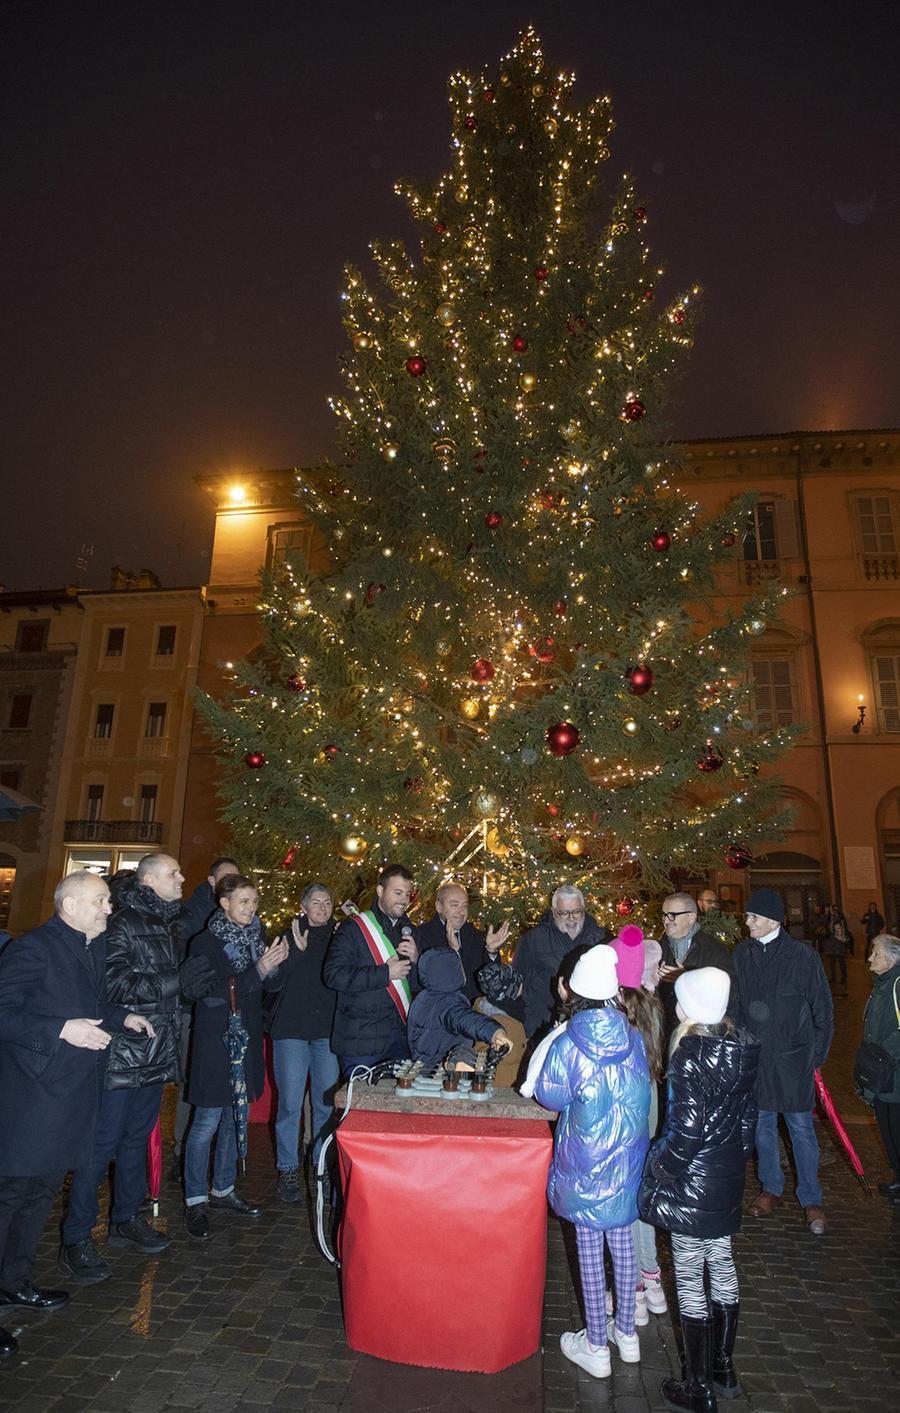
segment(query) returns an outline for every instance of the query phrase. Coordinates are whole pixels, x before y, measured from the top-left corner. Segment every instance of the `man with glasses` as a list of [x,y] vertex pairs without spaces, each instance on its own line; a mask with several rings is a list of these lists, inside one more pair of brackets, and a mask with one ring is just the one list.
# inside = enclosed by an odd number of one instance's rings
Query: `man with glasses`
[[524,1025],[526,1036],[530,1039],[550,1023],[558,999],[556,982],[568,954],[607,941],[608,934],[586,910],[584,897],[580,890],[571,885],[562,885],[553,894],[550,910],[544,913],[537,925],[523,934],[517,945],[513,964],[523,977]]
[[730,951],[725,945],[699,926],[697,903],[687,893],[674,893],[663,900],[662,911],[664,935],[660,940],[662,955],[660,964],[658,993],[665,1008],[670,1027],[676,1023],[676,1001],[673,985],[682,971],[714,966],[726,971],[733,981],[733,969]]

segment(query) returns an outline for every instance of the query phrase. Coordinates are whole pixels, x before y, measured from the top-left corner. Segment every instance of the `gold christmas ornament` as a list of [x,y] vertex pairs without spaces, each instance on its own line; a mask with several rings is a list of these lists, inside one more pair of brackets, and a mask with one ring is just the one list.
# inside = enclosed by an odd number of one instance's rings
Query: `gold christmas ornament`
[[353,338],[353,345],[356,350],[361,351],[368,349],[371,345],[371,339],[369,335],[363,332],[358,332]]
[[294,601],[291,607],[292,616],[296,618],[301,618],[309,612],[311,607],[310,603],[307,600],[299,599]]
[[434,453],[440,460],[447,461],[453,457],[458,446],[452,438],[438,438],[433,442],[432,447]]
[[401,711],[405,714],[410,714],[414,712],[416,704],[414,698],[410,697],[405,697],[401,703]]
[[623,730],[628,734],[634,736],[640,731],[640,724],[633,718],[628,717],[623,721]]
[[454,322],[456,318],[456,310],[452,303],[446,302],[439,305],[435,312],[435,317],[439,323],[445,327],[451,326]]
[[560,425],[558,430],[565,441],[572,442],[577,439],[580,430],[578,422],[573,420]]
[[381,451],[382,458],[387,462],[394,462],[397,458],[400,452],[400,446],[394,443],[387,443],[382,446]]
[[489,818],[495,816],[499,812],[500,802],[498,796],[488,789],[479,789],[473,797],[473,811],[482,818]]
[[466,248],[471,249],[477,244],[481,234],[479,227],[473,224],[466,227],[463,231],[463,242]]
[[536,97],[541,97],[544,93],[544,84],[537,82],[532,87],[532,94]]
[[582,838],[576,835],[573,835],[566,839],[565,846],[566,852],[573,857],[578,857],[584,852],[584,842]]
[[364,857],[368,849],[368,843],[363,837],[353,834],[349,834],[341,837],[339,848],[341,858],[348,862],[356,862]]
[[461,710],[464,717],[470,720],[474,720],[480,714],[480,702],[474,698],[465,698],[461,704]]
[[547,117],[543,124],[545,133],[551,137],[555,137],[558,130],[558,124],[556,119],[552,117]]
[[464,204],[467,202],[469,194],[468,189],[465,185],[462,185],[455,189],[454,196],[457,203]]
[[754,618],[749,621],[746,626],[746,631],[750,634],[756,636],[760,635],[766,631],[766,622],[759,618]]
[[519,378],[519,386],[522,391],[526,393],[532,392],[537,385],[538,380],[536,374],[526,371],[521,374]]
[[449,640],[443,639],[437,639],[435,646],[435,650],[438,656],[445,657],[451,653],[452,649],[452,644]]
[[496,826],[492,826],[487,832],[485,840],[485,846],[488,852],[498,857],[506,857],[510,854],[510,849],[508,845],[504,843]]

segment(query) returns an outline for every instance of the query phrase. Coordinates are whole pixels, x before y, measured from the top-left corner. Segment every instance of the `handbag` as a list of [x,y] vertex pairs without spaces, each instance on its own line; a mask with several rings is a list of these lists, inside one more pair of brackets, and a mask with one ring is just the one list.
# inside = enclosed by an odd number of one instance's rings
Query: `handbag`
[[[855,1083],[859,1089],[871,1092],[876,1098],[893,1088],[900,1061],[882,1046],[872,1041],[863,1041],[856,1053],[853,1072]],[[893,999],[898,1028],[900,1028],[900,1008],[897,997],[897,988],[900,983],[900,977],[894,982]]]

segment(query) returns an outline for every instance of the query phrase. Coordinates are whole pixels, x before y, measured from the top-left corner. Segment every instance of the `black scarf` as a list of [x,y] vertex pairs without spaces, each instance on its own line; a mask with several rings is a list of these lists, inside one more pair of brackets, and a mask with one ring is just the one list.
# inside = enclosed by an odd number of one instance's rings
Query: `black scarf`
[[132,891],[132,897],[127,900],[134,903],[158,917],[166,924],[170,923],[179,913],[182,907],[181,900],[164,900],[148,885],[136,882]]
[[241,974],[258,960],[264,949],[261,924],[257,915],[248,926],[242,926],[229,919],[222,908],[218,908],[208,923],[209,930],[223,945],[223,950],[233,966],[235,975]]

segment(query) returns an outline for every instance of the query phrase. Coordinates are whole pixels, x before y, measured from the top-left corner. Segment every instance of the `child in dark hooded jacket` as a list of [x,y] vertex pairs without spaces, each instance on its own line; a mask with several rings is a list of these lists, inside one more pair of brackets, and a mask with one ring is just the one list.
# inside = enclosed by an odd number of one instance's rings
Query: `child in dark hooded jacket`
[[407,1037],[413,1059],[422,1062],[424,1070],[429,1073],[438,1066],[450,1050],[463,1041],[483,1041],[489,1045],[510,1043],[502,1027],[496,1022],[475,1012],[464,992],[465,975],[459,954],[448,946],[428,948],[419,958],[418,975],[421,989],[412,1002],[408,1016]]

